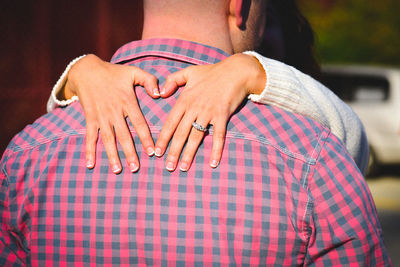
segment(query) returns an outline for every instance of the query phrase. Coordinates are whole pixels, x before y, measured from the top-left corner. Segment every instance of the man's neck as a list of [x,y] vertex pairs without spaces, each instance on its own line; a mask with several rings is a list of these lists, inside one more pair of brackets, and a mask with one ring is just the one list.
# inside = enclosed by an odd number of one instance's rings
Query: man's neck
[[188,17],[177,20],[171,19],[171,17],[165,16],[147,16],[145,15],[144,24],[143,28],[142,39],[159,38],[173,38],[186,40],[200,43],[218,48],[230,54],[233,54],[233,48],[229,33],[228,25],[222,21],[220,22],[209,20],[202,20],[198,18]]

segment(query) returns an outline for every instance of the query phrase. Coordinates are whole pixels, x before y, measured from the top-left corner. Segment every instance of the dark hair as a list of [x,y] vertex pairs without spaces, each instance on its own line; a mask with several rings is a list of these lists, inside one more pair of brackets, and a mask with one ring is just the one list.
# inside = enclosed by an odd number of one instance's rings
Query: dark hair
[[315,58],[314,49],[314,33],[309,23],[300,11],[295,0],[269,0],[267,6],[266,32],[273,27],[280,31],[278,45],[282,46],[280,51],[270,48],[277,45],[271,42],[277,42],[277,39],[265,37],[258,51],[265,56],[279,60],[298,69],[303,72],[317,79],[320,79],[320,66]]

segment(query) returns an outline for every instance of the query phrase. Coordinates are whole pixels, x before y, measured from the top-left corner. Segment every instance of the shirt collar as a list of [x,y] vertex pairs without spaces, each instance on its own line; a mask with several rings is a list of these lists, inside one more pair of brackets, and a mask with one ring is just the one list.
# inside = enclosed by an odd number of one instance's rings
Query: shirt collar
[[126,44],[117,50],[111,60],[112,63],[116,63],[123,64],[136,59],[150,56],[154,56],[177,60],[197,65],[212,64],[219,62],[230,55],[223,50],[210,46],[186,40],[162,38],[158,38],[156,39],[149,39],[131,42]]

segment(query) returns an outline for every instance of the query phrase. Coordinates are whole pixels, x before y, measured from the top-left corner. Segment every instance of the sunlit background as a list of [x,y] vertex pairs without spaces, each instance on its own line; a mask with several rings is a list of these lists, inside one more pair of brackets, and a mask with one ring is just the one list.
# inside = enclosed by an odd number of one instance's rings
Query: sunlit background
[[317,48],[317,53],[322,63],[356,63],[400,66],[400,17],[398,13],[400,9],[400,1],[394,0],[366,1],[368,0],[329,0],[311,1],[301,0],[299,4],[313,27],[318,36]]
[[[371,175],[367,180],[375,200],[384,232],[386,243],[395,266],[400,266],[400,160],[394,159],[400,156],[400,150],[394,150],[400,146],[400,136],[395,134],[400,126],[400,71],[392,69],[400,68],[400,1],[396,0],[369,1],[365,0],[323,0],[315,1],[299,0],[298,4],[310,22],[316,35],[316,55],[321,66],[333,65],[333,69],[323,68],[335,82],[330,87],[348,102],[364,121],[369,139],[374,142]],[[0,46],[2,53],[0,57],[0,123],[1,127],[0,142],[0,153],[2,153],[13,135],[22,130],[24,126],[45,113],[45,105],[52,86],[70,60],[85,53],[94,53],[107,60],[119,46],[129,41],[140,38],[142,14],[142,3],[138,0],[87,0],[83,1],[71,0],[0,0]],[[357,65],[356,70],[351,70],[342,65]],[[379,68],[363,68],[366,66],[379,66]]]

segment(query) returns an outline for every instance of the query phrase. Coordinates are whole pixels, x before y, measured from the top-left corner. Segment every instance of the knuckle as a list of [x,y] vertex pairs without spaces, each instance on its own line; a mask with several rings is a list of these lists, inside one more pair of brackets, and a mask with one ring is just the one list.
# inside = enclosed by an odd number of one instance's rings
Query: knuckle
[[92,154],[90,155],[94,154],[94,150],[95,151],[93,146],[88,144],[86,146],[86,153],[88,154]]
[[127,159],[130,161],[134,160],[133,158],[134,152],[132,148],[128,146],[129,147],[124,147],[124,153]]
[[186,155],[182,157],[181,162],[184,162],[188,164],[189,166],[191,164],[192,160],[192,158],[188,155]]
[[173,80],[174,82],[175,76],[174,74],[171,74],[167,76],[165,80],[165,84],[164,82],[165,85],[171,83]]
[[115,155],[110,155],[109,158],[109,164],[112,166],[116,164],[119,165],[120,163],[119,158],[114,156]]
[[86,135],[86,141],[91,143],[95,142],[95,141],[97,138],[97,132],[96,132],[93,130],[87,130]]
[[88,129],[89,127],[89,129],[97,127],[98,122],[97,118],[94,114],[90,113],[85,113],[86,119],[86,125]]
[[219,115],[218,109],[216,110],[214,106],[209,103],[201,103],[201,110],[204,110],[204,112],[210,114],[215,115]]
[[149,133],[148,135],[146,131],[145,133],[141,134],[138,133],[139,138],[141,141],[143,145],[144,146],[146,147],[153,144],[153,141]]
[[120,130],[119,128],[117,132],[116,130],[116,133],[118,140],[123,142],[125,143],[129,143],[127,142],[131,141],[131,135],[127,128],[120,128]]
[[104,131],[101,135],[101,136],[103,143],[107,143],[112,142],[115,140],[114,135],[113,135],[109,133],[104,133]]
[[[181,128],[182,129],[178,129],[174,134],[173,137],[173,141],[175,141],[177,143],[176,141],[184,141],[186,140],[188,136],[188,132]],[[189,130],[190,132],[190,129]]]
[[121,90],[121,93],[120,104],[124,107],[128,106],[132,104],[131,97],[132,97],[131,93],[127,92],[123,90]]
[[155,83],[157,83],[158,80],[157,79],[154,75],[150,74],[149,73],[149,78],[150,82]]
[[226,117],[229,112],[227,111],[229,111],[229,107],[224,105],[218,105],[217,107],[216,105],[214,111],[217,116],[222,117]]
[[96,126],[97,127],[87,127],[86,134],[87,139],[97,139],[98,134],[99,130],[100,129]]
[[185,98],[187,97],[187,93],[188,91],[186,85],[183,90],[180,91],[180,94],[177,100],[178,101],[176,102],[181,104],[185,102]]
[[114,111],[110,111],[106,110],[105,109],[104,114],[108,114],[104,116],[99,116],[98,120],[99,122],[99,128],[104,130],[106,128],[111,128],[113,124],[111,121],[113,120],[111,119],[114,114]]
[[182,74],[189,74],[194,70],[196,69],[196,66],[190,66],[184,69],[184,73]]
[[86,138],[86,146],[91,146],[95,145],[96,141],[97,141],[97,137],[93,135],[88,135],[87,133]]
[[183,88],[183,90],[181,90],[181,96],[184,96],[185,98],[189,97],[192,90],[193,90],[193,86],[189,84],[186,84]]
[[198,140],[203,138],[204,134],[203,132],[196,129],[193,129],[191,133],[191,139]]
[[147,124],[145,120],[140,116],[138,116],[132,119],[135,119],[132,122],[135,127],[135,128],[139,129],[139,131],[146,128],[147,130]]
[[224,140],[225,137],[225,133],[220,131],[217,131],[213,133],[214,137],[218,140],[221,141],[219,140]]
[[167,158],[167,161],[176,162],[178,157],[179,157],[178,153],[177,153],[174,151],[169,151]]
[[212,149],[212,153],[211,153],[213,158],[218,158],[220,157],[222,153],[223,147],[222,145],[214,145]]
[[131,140],[130,136],[128,134],[124,133],[119,133],[121,134],[117,134],[118,141],[122,144],[120,145],[124,145],[125,146],[130,144]]

